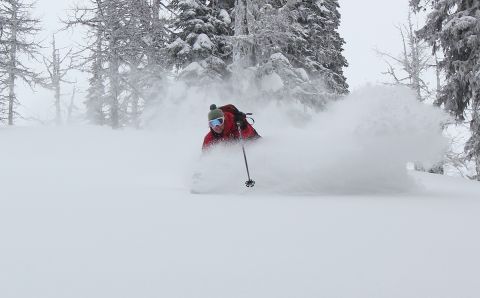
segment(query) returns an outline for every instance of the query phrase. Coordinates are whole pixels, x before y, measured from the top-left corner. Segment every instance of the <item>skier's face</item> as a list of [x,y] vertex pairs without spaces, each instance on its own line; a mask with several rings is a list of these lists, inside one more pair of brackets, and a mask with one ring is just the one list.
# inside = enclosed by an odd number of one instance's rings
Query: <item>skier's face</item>
[[224,128],[224,124],[223,124],[216,126],[212,127],[212,128],[216,133],[221,134],[223,132]]
[[223,132],[224,128],[224,117],[222,117],[220,118],[214,119],[210,121],[209,122],[210,127],[215,131],[213,132],[220,134]]

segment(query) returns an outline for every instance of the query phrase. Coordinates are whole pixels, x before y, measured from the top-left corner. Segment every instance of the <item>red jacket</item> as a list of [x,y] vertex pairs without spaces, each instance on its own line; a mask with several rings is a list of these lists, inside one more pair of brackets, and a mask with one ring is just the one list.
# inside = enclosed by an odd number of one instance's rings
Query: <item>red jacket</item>
[[[210,127],[210,132],[205,136],[203,144],[203,149],[206,149],[215,144],[221,142],[235,141],[240,139],[239,132],[236,124],[234,120],[234,115],[228,112],[224,112],[224,131],[220,134],[215,133]],[[260,137],[253,127],[247,121],[247,125],[241,130],[243,139],[246,140],[251,139],[255,139]]]

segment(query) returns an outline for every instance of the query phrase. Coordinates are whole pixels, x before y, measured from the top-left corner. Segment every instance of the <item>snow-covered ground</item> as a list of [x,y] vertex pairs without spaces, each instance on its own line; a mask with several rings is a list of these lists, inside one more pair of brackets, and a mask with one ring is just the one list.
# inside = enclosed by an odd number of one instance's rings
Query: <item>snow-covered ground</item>
[[[444,142],[440,131],[435,129],[444,116],[438,111],[417,103],[401,90],[366,88],[311,120],[299,110],[265,106],[256,112],[256,127],[265,138],[246,147],[253,178],[258,182],[253,189],[246,189],[243,158],[239,147],[219,148],[201,157],[200,150],[205,127],[207,101],[197,105],[176,103],[176,113],[164,113],[148,129],[115,131],[96,127],[42,128],[1,128],[0,134],[0,298],[205,297],[480,297],[480,242],[478,235],[480,224],[480,184],[462,179],[407,171],[404,163],[442,153]],[[192,186],[192,173],[201,173],[201,180]]]

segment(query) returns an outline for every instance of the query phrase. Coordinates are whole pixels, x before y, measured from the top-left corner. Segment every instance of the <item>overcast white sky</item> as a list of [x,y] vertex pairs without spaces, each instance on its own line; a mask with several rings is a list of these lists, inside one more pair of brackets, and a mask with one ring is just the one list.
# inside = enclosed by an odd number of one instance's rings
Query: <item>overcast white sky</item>
[[375,49],[390,53],[395,55],[401,51],[401,38],[398,31],[395,27],[401,24],[405,24],[408,16],[408,0],[339,0],[341,17],[341,22],[340,33],[346,42],[344,54],[349,63],[349,67],[345,71],[348,82],[352,90],[370,82],[379,82],[385,79],[385,75],[380,74],[387,69],[385,62],[377,56]]
[[[367,83],[378,83],[386,78],[380,73],[386,69],[384,61],[374,52],[374,48],[394,54],[399,53],[401,49],[400,37],[395,26],[405,22],[408,14],[408,0],[339,0],[341,17],[340,33],[346,42],[344,54],[350,66],[344,70],[351,90],[355,89]],[[71,0],[58,1],[50,0],[37,0],[37,15],[41,17],[45,30],[41,38],[50,40],[50,35],[61,27],[59,20],[60,17],[64,18],[66,9],[72,6],[77,1]],[[52,92],[39,90],[32,101],[26,104],[28,110],[36,112],[36,117],[44,118],[46,114],[53,112],[53,106],[45,102],[51,102]],[[77,32],[61,33],[59,42],[61,46],[66,46],[81,38],[81,33]]]

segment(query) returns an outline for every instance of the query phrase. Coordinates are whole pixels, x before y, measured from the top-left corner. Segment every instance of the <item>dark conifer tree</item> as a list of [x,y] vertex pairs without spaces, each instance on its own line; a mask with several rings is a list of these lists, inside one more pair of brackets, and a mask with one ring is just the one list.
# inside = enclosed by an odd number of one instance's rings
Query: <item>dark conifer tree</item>
[[292,13],[299,26],[293,25],[295,36],[294,41],[291,46],[287,49],[288,56],[292,57],[292,62],[295,66],[300,67],[305,69],[309,75],[315,78],[321,77],[329,90],[339,94],[344,94],[348,92],[348,85],[345,77],[343,73],[343,68],[349,66],[343,54],[343,46],[345,43],[338,33],[338,28],[340,24],[340,17],[338,0],[327,0],[323,1],[307,0],[296,2]]
[[419,36],[429,42],[435,52],[439,48],[443,53],[444,58],[439,65],[446,75],[446,81],[438,96],[438,104],[442,105],[460,120],[464,120],[468,116],[467,108],[472,108],[470,128],[472,135],[465,148],[468,155],[475,162],[477,172],[476,179],[480,181],[480,37],[480,0],[410,0],[411,5],[416,9],[424,9],[431,10],[427,17],[426,24],[418,32]]
[[232,56],[232,47],[229,37],[233,35],[232,22],[230,15],[231,7],[230,1],[178,0],[173,0],[168,7],[175,13],[170,25],[173,29],[172,40],[168,47],[171,59],[171,63],[179,70],[184,70],[181,75],[185,78],[190,77],[202,77],[205,79],[221,79],[228,75],[227,65],[231,62]]

